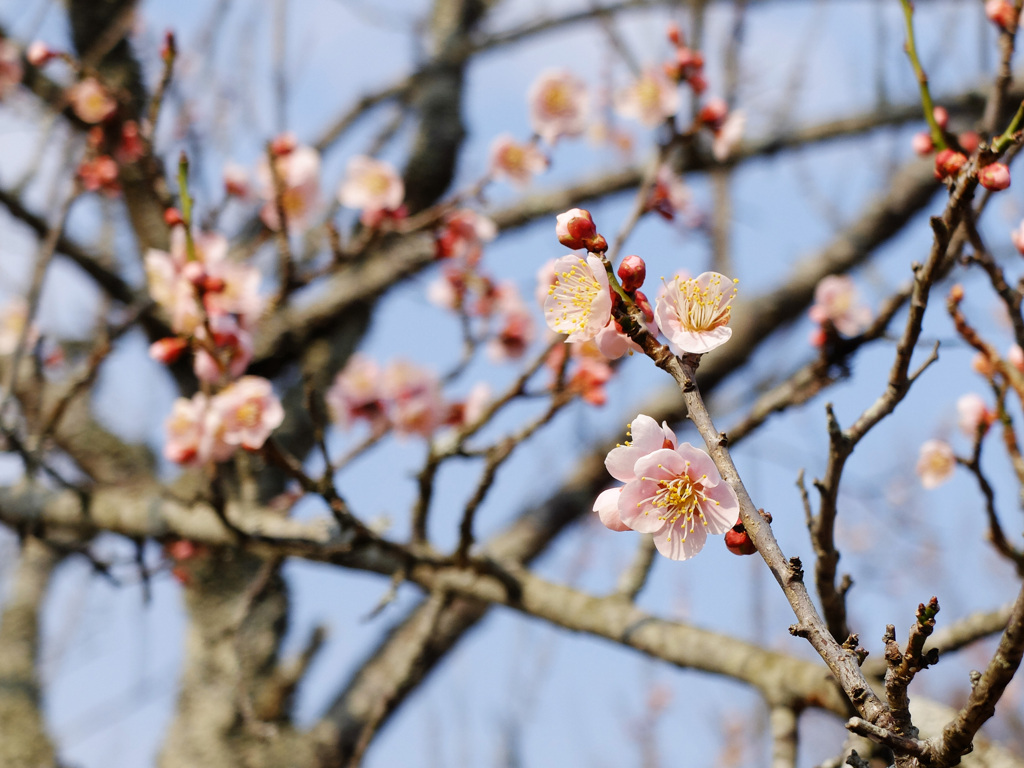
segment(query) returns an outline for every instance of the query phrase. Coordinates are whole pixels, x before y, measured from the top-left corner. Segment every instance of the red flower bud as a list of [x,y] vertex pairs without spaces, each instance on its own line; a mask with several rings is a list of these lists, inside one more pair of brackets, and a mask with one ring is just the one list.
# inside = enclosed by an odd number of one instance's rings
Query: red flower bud
[[969,154],[973,154],[977,150],[980,143],[980,135],[974,131],[966,131],[958,135],[958,140],[963,151]]
[[188,342],[184,339],[177,337],[167,337],[154,342],[149,349],[149,354],[152,359],[165,364],[173,364],[188,346]]
[[937,106],[933,108],[933,117],[939,128],[945,130],[948,122],[948,112],[943,106]]
[[935,172],[936,178],[941,179],[951,177],[956,175],[967,161],[966,156],[951,149],[946,149],[941,151],[936,155],[935,162]]
[[915,153],[920,156],[928,156],[934,149],[934,144],[930,133],[926,131],[915,134],[912,140],[912,148]]
[[574,208],[556,216],[556,234],[561,244],[573,250],[589,247],[587,243],[597,235],[596,226],[589,211],[578,208]]
[[1012,3],[1007,0],[988,0],[985,5],[985,11],[988,19],[1003,29],[1008,30],[1014,25],[1015,19],[1015,11]]
[[183,224],[182,216],[180,212],[176,207],[166,208],[163,215],[166,226],[172,227]]
[[644,260],[640,257],[636,255],[629,255],[624,258],[619,267],[617,273],[622,285],[623,289],[628,292],[632,292],[641,287],[646,277],[646,266]]
[[654,312],[646,295],[637,289],[634,294],[634,300],[637,306],[643,313],[646,322],[650,323],[654,322]]
[[979,170],[978,175],[978,180],[981,185],[987,189],[997,191],[1005,189],[1009,187],[1011,182],[1009,170],[1005,164],[999,163],[992,163]]
[[682,45],[682,35],[681,30],[678,24],[671,22],[667,28],[667,37],[670,42],[677,47]]
[[290,154],[298,145],[297,139],[294,133],[286,132],[276,137],[271,143],[271,152],[276,156],[282,156]]
[[730,552],[736,555],[750,555],[755,553],[756,549],[742,523],[738,522],[732,529],[725,534],[725,543]]
[[698,114],[698,122],[702,123],[713,131],[717,131],[721,127],[728,115],[728,105],[722,98],[713,98],[703,106]]

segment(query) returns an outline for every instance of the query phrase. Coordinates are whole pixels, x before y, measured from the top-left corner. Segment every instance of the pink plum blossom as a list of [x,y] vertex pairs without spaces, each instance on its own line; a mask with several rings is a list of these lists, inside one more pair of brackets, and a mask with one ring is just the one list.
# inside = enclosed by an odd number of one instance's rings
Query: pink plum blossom
[[848,275],[829,275],[820,280],[815,289],[815,302],[809,310],[811,320],[821,325],[829,320],[839,333],[845,336],[854,336],[864,331],[871,322],[872,314],[869,308],[859,302],[856,284]]
[[549,327],[557,333],[568,333],[567,342],[584,341],[595,338],[610,319],[612,305],[607,274],[603,264],[599,258],[589,255],[584,259],[574,254],[569,254],[557,260],[554,265],[556,276],[544,304],[545,319]]
[[735,282],[717,272],[705,272],[695,278],[689,279],[677,278],[665,286],[665,290],[656,302],[655,315],[658,326],[667,339],[673,354],[704,354],[724,344],[733,334],[728,325],[731,313],[731,304],[736,295]]
[[172,411],[166,422],[168,438],[164,448],[164,454],[167,459],[176,463],[190,465],[200,465],[212,461],[218,462],[228,460],[237,447],[228,444],[222,440],[223,428],[219,411],[211,407],[211,400],[201,392],[196,394],[190,399],[178,398],[172,407]]
[[35,67],[41,67],[51,59],[59,55],[49,48],[47,44],[40,40],[34,40],[26,50],[26,59],[28,63]]
[[244,376],[231,384],[213,398],[210,408],[218,414],[221,426],[220,440],[231,446],[240,446],[247,450],[259,450],[272,432],[284,421],[284,410],[269,381],[259,376]]
[[958,426],[964,434],[973,439],[978,436],[979,431],[986,431],[996,417],[988,408],[983,398],[975,393],[967,393],[957,400]]
[[[664,421],[660,427],[654,419],[641,413],[632,421],[627,430],[627,442],[623,445],[618,445],[609,452],[605,460],[605,465],[612,477],[624,483],[635,480],[634,467],[639,459],[657,450],[677,447],[677,437]],[[597,512],[603,524],[612,530],[621,531],[632,530],[620,520],[618,508],[618,499],[623,487],[609,489],[599,494],[593,508]]]
[[497,226],[491,219],[470,209],[457,209],[444,216],[443,228],[437,239],[438,258],[461,258],[471,265],[478,263],[482,255],[484,243],[494,240],[497,235]]
[[648,128],[654,128],[677,113],[681,104],[681,98],[677,86],[668,80],[663,71],[653,68],[647,68],[635,82],[625,89],[618,92],[615,101],[616,110],[624,117],[636,120]]
[[418,434],[428,438],[443,422],[443,417],[446,410],[442,397],[440,382],[434,373],[404,360],[392,361],[384,371],[381,382],[381,388],[388,418],[397,434],[404,435]]
[[621,329],[613,317],[608,323],[598,334],[594,340],[602,356],[608,360],[614,360],[619,358],[631,351],[641,351],[640,347],[627,335]]
[[549,165],[549,160],[533,142],[519,143],[509,134],[502,134],[495,138],[490,149],[489,174],[496,179],[505,179],[519,186],[524,186],[530,182],[533,176],[546,171]]
[[916,471],[924,488],[929,490],[937,487],[947,481],[953,474],[956,464],[955,456],[951,447],[948,443],[942,440],[931,439],[921,445]]
[[67,98],[72,110],[79,119],[88,124],[99,124],[113,115],[117,108],[117,102],[97,79],[88,76],[68,89]]
[[212,354],[205,343],[209,338],[205,325],[200,325],[195,330],[195,338],[199,342],[194,361],[194,372],[200,381],[215,383],[225,378],[236,379],[244,373],[253,355],[253,343],[252,334],[242,326],[234,316],[226,315],[215,315],[210,317],[207,324],[212,334],[212,344],[214,348]]
[[682,443],[674,449],[660,449],[639,458],[632,468],[636,478],[626,483],[619,496],[618,507],[621,521],[635,531],[654,534],[655,546],[662,555],[674,560],[686,560],[697,554],[704,546],[708,533],[723,534],[732,528],[739,516],[739,504],[735,492],[724,482],[710,457],[688,443]]
[[[320,155],[313,147],[302,145],[289,146],[288,151],[275,154],[274,169],[280,179],[282,187],[281,204],[284,210],[287,226],[291,229],[301,229],[305,228],[318,202],[320,193]],[[269,162],[264,158],[257,167],[256,171],[261,197],[266,201],[260,212],[261,219],[268,228],[276,231],[280,226],[275,189]]]
[[376,362],[364,354],[356,351],[349,359],[344,369],[338,373],[325,395],[325,400],[336,424],[343,428],[349,428],[357,419],[365,419],[378,429],[386,423],[381,385],[381,371]]
[[667,165],[663,165],[658,168],[654,186],[647,202],[647,208],[656,212],[670,222],[676,215],[692,209],[692,193],[679,176]]
[[345,207],[357,209],[370,214],[386,211],[394,211],[400,207],[405,196],[404,183],[393,166],[388,162],[361,155],[351,158],[348,164],[345,178],[338,192],[339,202]]
[[607,400],[606,384],[611,378],[614,372],[606,361],[588,355],[584,355],[579,357],[574,370],[567,383],[567,389],[578,394],[583,401],[593,406],[603,406]]
[[536,134],[550,144],[554,144],[560,137],[571,137],[580,135],[584,131],[587,122],[588,98],[584,83],[571,73],[565,70],[549,70],[542,73],[529,89],[528,100],[531,125]]
[[489,357],[496,362],[503,362],[520,358],[526,351],[535,336],[533,315],[512,283],[499,286],[498,312],[501,325],[497,334],[488,342],[487,349]]

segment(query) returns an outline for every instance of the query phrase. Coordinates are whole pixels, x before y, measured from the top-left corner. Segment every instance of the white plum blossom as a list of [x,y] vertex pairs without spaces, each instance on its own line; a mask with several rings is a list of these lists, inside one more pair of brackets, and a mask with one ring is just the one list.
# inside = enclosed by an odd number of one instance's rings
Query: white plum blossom
[[828,275],[820,280],[815,289],[815,302],[808,312],[810,319],[820,325],[829,320],[838,332],[845,336],[855,336],[864,331],[871,322],[872,316],[870,308],[860,302],[855,282],[847,275]]
[[733,332],[728,326],[731,313],[731,304],[736,295],[735,281],[717,272],[705,272],[691,279],[678,277],[668,283],[656,302],[655,315],[658,326],[667,339],[673,354],[703,354],[714,349],[728,341]]
[[502,134],[495,138],[490,149],[489,173],[494,179],[505,179],[519,186],[524,186],[529,183],[534,175],[542,173],[548,168],[549,160],[533,142],[521,143],[509,134]]
[[542,73],[531,86],[528,93],[528,100],[531,126],[536,133],[549,144],[553,144],[562,136],[570,137],[581,135],[586,127],[589,101],[584,83],[571,73],[565,70],[549,70]]
[[248,450],[257,450],[262,447],[271,433],[284,421],[284,410],[268,379],[256,376],[243,376],[223,390],[212,399],[211,407],[218,415],[221,427],[220,440],[231,446],[240,446]]
[[[313,147],[302,145],[289,146],[288,151],[274,156],[274,169],[280,180],[282,188],[281,203],[289,229],[304,229],[319,200],[320,192],[320,155]],[[256,171],[261,197],[266,201],[260,212],[261,219],[268,228],[276,231],[280,226],[275,189],[269,162],[264,158],[257,167]]]
[[405,193],[404,184],[394,167],[390,163],[361,155],[351,158],[348,164],[345,177],[338,193],[338,199],[343,206],[371,213],[396,210],[401,206]]
[[970,438],[975,439],[982,428],[987,430],[996,416],[988,408],[983,398],[976,393],[966,393],[959,398],[956,405],[958,414],[958,425],[962,432]]
[[567,333],[567,342],[587,341],[596,337],[609,321],[612,306],[607,273],[601,260],[589,254],[586,259],[574,254],[569,254],[557,260],[554,265],[555,277],[544,303],[545,316],[548,326],[557,333]]
[[922,444],[916,469],[922,485],[926,489],[934,489],[948,480],[953,474],[956,464],[956,458],[950,445],[945,440],[931,439]]
[[678,112],[681,102],[678,86],[668,80],[662,71],[655,68],[647,68],[634,83],[616,94],[615,105],[617,112],[624,117],[636,120],[648,128],[655,128],[665,120]]

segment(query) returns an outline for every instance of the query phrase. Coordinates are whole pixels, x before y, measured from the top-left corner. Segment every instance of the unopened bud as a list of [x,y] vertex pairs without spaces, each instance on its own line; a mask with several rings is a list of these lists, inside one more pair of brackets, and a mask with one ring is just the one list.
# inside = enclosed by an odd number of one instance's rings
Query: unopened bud
[[606,240],[602,235],[598,234],[588,240],[585,245],[589,252],[599,253],[603,253],[607,251],[609,246]]
[[597,235],[596,226],[589,211],[577,207],[556,216],[556,235],[561,244],[573,250],[589,247],[587,243]]
[[178,226],[183,224],[183,219],[180,211],[176,207],[171,207],[164,210],[163,218],[168,227]]
[[187,341],[179,337],[167,337],[154,342],[149,348],[149,354],[151,358],[159,362],[169,365],[176,362],[188,345]]
[[948,295],[948,299],[951,303],[958,304],[963,300],[965,294],[962,284],[956,283],[951,288]]
[[667,37],[670,42],[677,47],[682,45],[682,35],[681,30],[678,24],[671,22],[667,28]]
[[1009,30],[1013,26],[1015,19],[1014,5],[1006,0],[989,0],[985,4],[985,10],[987,18],[998,26],[1005,30]]
[[698,121],[705,125],[713,131],[718,131],[728,115],[728,105],[722,98],[713,98],[706,103],[701,109],[698,115]]
[[50,49],[44,42],[36,40],[32,42],[28,47],[26,53],[26,59],[31,66],[40,67],[58,55],[58,54]]
[[945,130],[948,123],[948,111],[943,106],[937,106],[933,108],[933,117],[939,128]]
[[915,153],[920,156],[928,156],[934,149],[934,145],[930,132],[924,131],[914,135],[912,142],[912,148]]
[[707,81],[702,74],[698,73],[690,76],[688,79],[689,85],[696,95],[702,94],[707,88]]
[[976,131],[970,130],[962,133],[957,137],[960,145],[964,152],[968,154],[973,154],[979,147],[981,139],[979,134]]
[[646,322],[651,324],[654,320],[654,313],[650,303],[645,294],[638,290],[634,294],[634,300],[637,306],[643,313]]
[[622,285],[623,289],[631,293],[642,286],[646,276],[646,266],[644,260],[640,257],[636,255],[629,255],[624,258],[619,267],[617,273]]
[[739,522],[725,534],[725,543],[729,551],[738,556],[755,554],[756,549],[742,523]]
[[297,138],[293,132],[285,132],[273,139],[270,146],[271,152],[276,156],[282,156],[287,155],[294,151],[298,145]]
[[1011,182],[1009,169],[1005,164],[999,163],[992,163],[979,170],[978,175],[978,180],[981,185],[987,189],[994,191],[998,191],[1008,188]]
[[935,174],[937,179],[945,179],[956,175],[967,161],[966,156],[951,149],[946,149],[941,151],[936,155],[935,162]]

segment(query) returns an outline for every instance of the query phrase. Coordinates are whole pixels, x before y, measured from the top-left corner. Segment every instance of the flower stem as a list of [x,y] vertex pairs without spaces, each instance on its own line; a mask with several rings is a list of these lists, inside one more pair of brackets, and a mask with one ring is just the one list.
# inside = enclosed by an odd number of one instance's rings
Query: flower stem
[[178,178],[180,194],[182,220],[184,225],[186,240],[186,256],[188,261],[197,261],[198,258],[192,233],[192,199],[189,192],[188,181],[189,162],[186,153],[182,151],[179,158]]
[[913,14],[914,10],[912,0],[901,0],[905,21],[907,38],[905,49],[915,73],[919,86],[924,114],[929,126],[933,144],[940,150],[948,149],[943,133],[934,116],[934,105],[929,89],[927,76],[922,67],[917,52],[913,24]]

